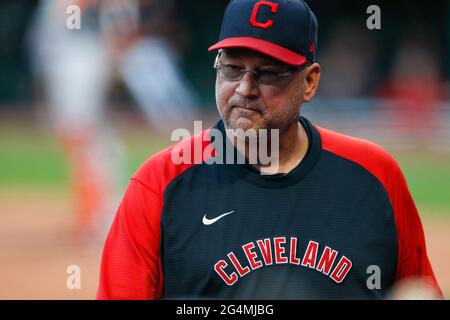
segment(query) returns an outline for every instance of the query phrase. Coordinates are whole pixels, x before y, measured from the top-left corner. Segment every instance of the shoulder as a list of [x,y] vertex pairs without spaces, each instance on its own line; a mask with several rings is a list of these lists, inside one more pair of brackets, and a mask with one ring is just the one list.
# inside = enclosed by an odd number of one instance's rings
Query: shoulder
[[210,138],[210,128],[195,135],[173,144],[150,157],[144,162],[134,174],[131,179],[139,182],[156,193],[161,195],[168,184],[187,170],[194,166],[202,163],[206,160],[202,151],[211,143]]
[[380,146],[370,141],[346,135],[327,129],[315,126],[318,130],[322,141],[322,149],[335,155],[353,162],[363,167],[373,175],[387,188],[391,179],[389,179],[400,174],[400,169],[397,162],[391,154],[390,154]]

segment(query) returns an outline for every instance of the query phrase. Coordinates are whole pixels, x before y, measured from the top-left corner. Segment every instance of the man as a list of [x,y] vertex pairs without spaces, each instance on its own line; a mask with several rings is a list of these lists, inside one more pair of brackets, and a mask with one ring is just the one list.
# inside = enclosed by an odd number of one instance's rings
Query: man
[[[317,42],[317,21],[308,6],[300,0],[259,1],[255,0],[232,0],[226,10],[219,42],[209,49],[219,50],[214,66],[217,71],[216,100],[221,119],[214,127],[164,150],[150,158],[132,178],[105,245],[98,295],[99,299],[217,298],[225,299],[383,298],[394,284],[409,277],[428,279],[438,294],[439,290],[427,257],[421,222],[401,171],[391,156],[374,144],[314,126],[299,114],[302,103],[312,100],[316,93],[320,78],[320,66],[315,61]],[[277,160],[263,164],[260,158],[253,162],[249,161],[252,155],[251,134],[242,136],[242,132],[253,132],[261,142],[265,129],[279,134],[278,149],[274,137],[267,140],[269,152]],[[174,162],[174,150],[181,151],[190,160],[196,156],[186,151],[201,145],[202,160]],[[368,268],[375,265],[380,269],[380,287],[367,287]],[[245,155],[245,163],[219,164],[230,153]]]

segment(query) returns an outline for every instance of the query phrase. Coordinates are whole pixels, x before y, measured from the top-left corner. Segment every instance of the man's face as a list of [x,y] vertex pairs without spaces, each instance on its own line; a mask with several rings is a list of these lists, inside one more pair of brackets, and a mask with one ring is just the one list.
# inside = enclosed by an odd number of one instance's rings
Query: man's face
[[[255,75],[247,71],[239,81],[229,81],[217,75],[216,82],[216,101],[219,112],[227,128],[232,129],[279,129],[281,133],[298,120],[300,107],[303,102],[303,91],[304,71],[294,71],[275,84],[261,84],[255,79]],[[218,61],[220,65],[230,65],[247,70],[271,71],[278,73],[285,73],[293,68],[254,50],[237,48],[223,50]]]

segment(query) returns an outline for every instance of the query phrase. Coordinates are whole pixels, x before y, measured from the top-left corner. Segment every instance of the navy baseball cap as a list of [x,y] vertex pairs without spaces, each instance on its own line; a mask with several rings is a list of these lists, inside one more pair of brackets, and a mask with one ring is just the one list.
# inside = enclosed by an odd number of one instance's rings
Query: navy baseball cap
[[212,51],[220,49],[240,47],[255,50],[288,64],[298,66],[302,65],[308,60],[314,62],[317,45],[317,35],[318,25],[316,17],[304,1],[300,0],[232,0],[228,5],[225,11],[219,41],[207,50]]

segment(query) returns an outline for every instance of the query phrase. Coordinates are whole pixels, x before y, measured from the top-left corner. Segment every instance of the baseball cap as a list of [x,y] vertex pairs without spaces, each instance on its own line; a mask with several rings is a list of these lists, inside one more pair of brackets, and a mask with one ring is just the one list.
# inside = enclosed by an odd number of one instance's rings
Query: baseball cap
[[240,47],[255,50],[288,64],[298,66],[302,65],[308,60],[314,62],[317,45],[317,35],[318,25],[316,17],[304,1],[300,0],[232,0],[228,5],[225,11],[219,41],[207,50],[212,51],[220,49]]

